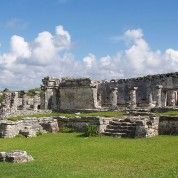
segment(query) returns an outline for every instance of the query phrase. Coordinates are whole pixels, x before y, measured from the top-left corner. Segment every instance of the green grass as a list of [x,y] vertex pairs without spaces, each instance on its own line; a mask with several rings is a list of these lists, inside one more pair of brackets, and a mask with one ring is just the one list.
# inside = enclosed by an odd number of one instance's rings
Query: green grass
[[158,113],[159,116],[178,116],[178,111],[177,110],[175,111],[169,111],[161,113]]
[[57,134],[47,134],[39,136],[35,138],[28,138],[0,139],[0,151],[5,151],[18,149],[25,150],[33,156],[35,160],[32,162],[22,164],[0,163],[0,177],[5,178],[68,178],[66,177],[75,178],[106,178],[119,177],[129,178],[133,177],[148,178],[157,178],[162,177],[167,178],[178,177],[178,136],[162,136],[146,139],[119,139],[108,137],[93,137],[89,138],[79,137],[79,135],[75,133],[70,134],[64,133],[59,133]]
[[25,117],[38,117],[36,118],[45,117],[50,117],[63,116],[68,117],[83,116],[95,116],[110,117],[118,117],[123,115],[124,114],[123,112],[109,111],[102,111],[100,112],[95,112],[87,113],[83,113],[77,114],[73,113],[69,114],[71,113],[60,113],[54,112],[50,113],[36,114],[23,116],[9,117],[8,120],[16,121],[17,120],[21,120]]

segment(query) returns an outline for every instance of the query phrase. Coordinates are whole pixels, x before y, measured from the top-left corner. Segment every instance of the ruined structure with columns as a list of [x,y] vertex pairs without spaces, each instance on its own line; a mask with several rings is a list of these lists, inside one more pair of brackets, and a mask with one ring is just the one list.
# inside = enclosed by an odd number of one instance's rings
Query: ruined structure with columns
[[172,73],[156,75],[150,75],[143,77],[136,78],[124,79],[105,81],[95,81],[88,78],[63,78],[45,77],[42,81],[41,92],[33,97],[34,98],[29,98],[26,91],[14,91],[4,90],[3,95],[4,99],[1,105],[1,114],[8,115],[16,114],[20,111],[25,113],[29,113],[27,111],[35,112],[46,111],[66,111],[99,110],[121,110],[126,109],[135,110],[141,108],[151,109],[154,108],[176,108],[178,105],[178,72],[176,73]]
[[111,109],[115,110],[126,107],[130,109],[143,108],[153,108],[176,107],[178,104],[178,97],[177,93],[178,89],[178,73],[167,73],[169,74],[149,75],[144,77],[125,79],[114,80],[108,81],[94,81],[88,78],[80,78],[76,79],[66,78],[58,79],[60,78],[53,78],[47,77],[43,79],[42,91],[41,100],[41,109],[62,110],[90,110]]

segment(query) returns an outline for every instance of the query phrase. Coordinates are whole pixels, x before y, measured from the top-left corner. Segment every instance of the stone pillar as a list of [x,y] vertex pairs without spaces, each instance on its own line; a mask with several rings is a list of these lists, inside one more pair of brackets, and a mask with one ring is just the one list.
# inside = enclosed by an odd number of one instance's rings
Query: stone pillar
[[13,92],[11,95],[11,112],[14,113],[17,111],[18,103],[18,92]]
[[98,108],[97,95],[97,90],[96,85],[91,85],[91,87],[93,95],[93,108]]
[[152,108],[154,107],[153,98],[151,91],[149,94],[149,107]]
[[110,99],[111,109],[117,109],[117,89],[115,86],[114,88],[110,88]]
[[36,94],[33,99],[33,110],[36,111],[38,110],[38,96]]
[[57,99],[57,88],[55,88],[53,89],[52,102],[52,110],[56,110],[54,111],[58,110],[58,106],[57,102],[58,104]]
[[42,92],[40,98],[41,96],[41,101],[40,108],[45,110],[50,109],[55,110],[59,109],[58,102],[58,91],[60,80],[56,78],[46,77],[42,80],[43,85],[41,87]]
[[177,92],[173,90],[169,90],[168,92],[167,90],[167,102],[168,106],[172,106],[175,107],[176,105],[176,98]]
[[137,106],[137,99],[136,92],[138,88],[139,87],[133,87],[133,89],[131,89],[129,95],[130,93],[130,102],[129,103],[130,109],[135,109]]
[[162,90],[163,86],[161,85],[157,85],[156,88],[156,106],[158,107],[162,107]]
[[23,92],[22,99],[22,109],[25,110],[27,109],[27,96],[26,92]]
[[2,110],[4,116],[7,115],[9,115],[11,111],[11,94],[8,90],[7,92],[4,92],[4,97],[3,106],[3,110],[2,108],[3,112]]
[[98,107],[102,108],[101,107],[101,103],[102,97],[101,96],[101,92],[97,91],[97,103]]

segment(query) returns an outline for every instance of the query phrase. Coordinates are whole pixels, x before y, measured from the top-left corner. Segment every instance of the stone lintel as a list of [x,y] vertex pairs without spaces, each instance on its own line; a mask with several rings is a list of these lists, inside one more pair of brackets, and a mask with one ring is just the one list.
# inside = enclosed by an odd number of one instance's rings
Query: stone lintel
[[164,87],[161,85],[156,85],[157,90],[158,89],[162,89]]

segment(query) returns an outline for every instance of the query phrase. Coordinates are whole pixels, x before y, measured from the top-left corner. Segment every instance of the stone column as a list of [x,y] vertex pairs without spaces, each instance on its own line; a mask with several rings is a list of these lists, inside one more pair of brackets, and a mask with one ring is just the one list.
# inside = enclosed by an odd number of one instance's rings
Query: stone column
[[129,95],[130,93],[130,102],[129,103],[130,109],[135,109],[137,106],[137,99],[136,92],[138,88],[139,87],[133,87],[133,89],[131,89]]
[[52,110],[56,111],[58,109],[57,100],[57,88],[55,88],[53,89],[52,102]]
[[25,110],[27,109],[27,96],[26,92],[23,92],[22,99],[22,109]]
[[152,108],[154,106],[153,101],[153,97],[151,91],[149,94],[149,107]]
[[158,107],[162,107],[162,90],[163,86],[161,85],[157,85],[156,88],[156,106]]
[[92,84],[91,87],[93,96],[92,100],[93,98],[93,108],[98,108],[97,95],[97,90],[96,85]]
[[15,113],[17,111],[18,103],[18,92],[13,92],[11,95],[11,112]]
[[115,86],[114,88],[110,88],[110,99],[111,109],[117,109],[117,89]]
[[2,108],[3,112],[4,117],[5,115],[9,115],[11,111],[11,94],[8,90],[8,92],[4,92],[4,97],[3,106],[3,110]]
[[101,103],[102,97],[100,92],[98,90],[97,93],[97,103],[98,107],[102,108],[101,107]]
[[168,106],[172,106],[175,107],[176,103],[176,91],[172,90],[168,90],[170,91],[167,91],[167,102]]
[[38,96],[36,94],[33,99],[33,107],[34,111],[37,111],[38,109]]

